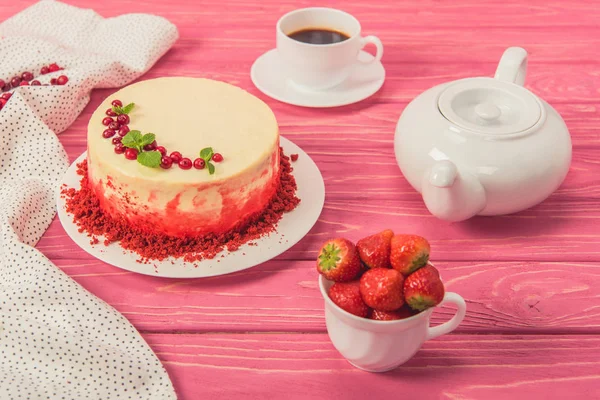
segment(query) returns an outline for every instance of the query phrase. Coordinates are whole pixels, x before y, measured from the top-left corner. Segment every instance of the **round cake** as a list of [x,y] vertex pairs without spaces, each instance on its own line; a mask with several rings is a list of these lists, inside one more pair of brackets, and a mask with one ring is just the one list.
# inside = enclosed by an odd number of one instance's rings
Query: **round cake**
[[[193,237],[211,234],[220,234],[244,225],[268,206],[278,187],[280,162],[279,133],[276,117],[264,102],[236,86],[208,79],[173,77],[142,81],[123,88],[107,98],[92,115],[88,128],[88,179],[102,210],[114,218],[124,218],[135,227],[144,231],[179,237]],[[154,142],[146,143],[154,137]]]

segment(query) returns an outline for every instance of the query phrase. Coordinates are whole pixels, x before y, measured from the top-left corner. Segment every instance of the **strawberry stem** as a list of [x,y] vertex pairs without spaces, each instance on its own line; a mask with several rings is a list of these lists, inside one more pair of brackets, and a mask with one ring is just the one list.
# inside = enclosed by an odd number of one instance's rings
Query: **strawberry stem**
[[330,243],[325,246],[322,250],[319,256],[319,265],[323,271],[327,271],[336,267],[338,262],[342,259],[339,256],[341,249],[334,245]]

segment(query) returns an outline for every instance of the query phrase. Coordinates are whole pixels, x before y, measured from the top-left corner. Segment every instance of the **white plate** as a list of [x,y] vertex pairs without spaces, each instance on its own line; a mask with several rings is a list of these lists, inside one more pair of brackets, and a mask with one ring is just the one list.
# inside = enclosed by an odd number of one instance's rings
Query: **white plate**
[[342,106],[358,102],[369,97],[378,91],[384,83],[385,77],[385,70],[380,61],[367,64],[362,63],[373,59],[372,55],[364,51],[360,51],[357,63],[350,77],[339,85],[327,90],[315,91],[304,89],[291,81],[285,74],[286,69],[282,62],[276,49],[272,49],[260,56],[251,67],[251,78],[255,86],[265,94],[281,102],[299,106],[321,108]]
[[[318,168],[312,159],[300,148],[289,140],[281,137],[281,144],[286,155],[299,154],[298,160],[291,163],[298,188],[296,195],[302,200],[294,211],[284,214],[277,227],[276,232],[252,241],[256,246],[243,245],[237,251],[229,252],[225,250],[213,259],[190,263],[181,259],[171,258],[161,261],[151,260],[148,264],[136,262],[141,256],[123,248],[116,242],[104,247],[101,240],[98,245],[90,245],[91,238],[85,233],[80,233],[71,215],[67,213],[65,199],[57,195],[58,216],[66,232],[76,244],[89,254],[107,263],[126,270],[147,275],[174,278],[196,278],[222,275],[250,268],[269,260],[286,251],[304,237],[317,221],[324,205],[325,193],[324,181]],[[81,176],[77,175],[76,164],[85,159],[86,151],[70,166],[61,183],[73,188],[79,189]]]

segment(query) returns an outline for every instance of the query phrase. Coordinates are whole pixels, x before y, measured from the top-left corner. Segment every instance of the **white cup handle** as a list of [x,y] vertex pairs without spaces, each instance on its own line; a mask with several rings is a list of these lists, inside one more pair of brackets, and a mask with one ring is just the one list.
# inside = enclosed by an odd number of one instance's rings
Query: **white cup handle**
[[361,38],[361,45],[362,43],[361,49],[368,45],[369,44],[373,44],[376,48],[376,53],[374,59],[371,60],[366,62],[362,61],[360,61],[366,64],[367,64],[379,61],[381,60],[383,53],[383,45],[381,41],[378,37],[371,35],[364,37]]
[[428,327],[426,341],[451,332],[461,323],[465,316],[466,312],[466,304],[464,299],[456,293],[450,292],[445,294],[444,298],[440,304],[440,306],[447,303],[451,303],[457,305],[457,311],[453,318],[446,322],[434,327]]

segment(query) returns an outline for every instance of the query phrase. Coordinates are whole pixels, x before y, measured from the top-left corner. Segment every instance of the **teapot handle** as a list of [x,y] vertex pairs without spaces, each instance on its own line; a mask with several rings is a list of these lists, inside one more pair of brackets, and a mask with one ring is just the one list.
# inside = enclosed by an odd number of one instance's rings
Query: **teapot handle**
[[525,81],[527,66],[527,52],[525,49],[518,47],[510,47],[504,51],[497,68],[494,78],[497,79],[517,84],[522,86]]

